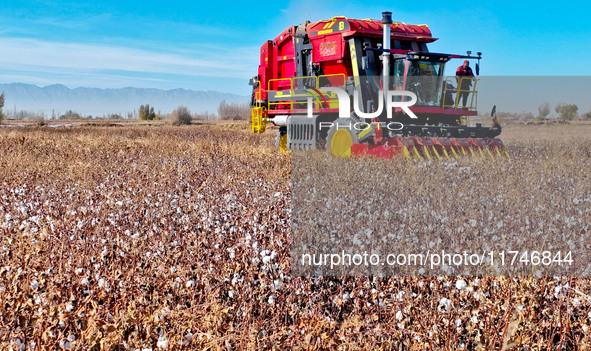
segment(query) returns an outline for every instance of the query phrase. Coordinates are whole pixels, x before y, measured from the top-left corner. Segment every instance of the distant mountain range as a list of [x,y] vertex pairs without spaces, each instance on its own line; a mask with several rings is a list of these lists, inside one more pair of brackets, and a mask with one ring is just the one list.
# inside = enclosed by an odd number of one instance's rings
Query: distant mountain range
[[249,101],[249,97],[235,94],[212,91],[197,91],[182,89],[164,90],[158,89],[136,88],[131,87],[118,89],[78,88],[71,89],[63,85],[58,84],[41,87],[35,85],[19,83],[0,84],[0,94],[3,90],[5,94],[5,101],[4,112],[9,115],[16,111],[28,111],[38,114],[42,114],[47,118],[61,115],[70,109],[84,116],[101,116],[116,113],[125,117],[129,113],[137,112],[141,104],[149,104],[154,107],[156,112],[169,113],[178,106],[183,105],[187,107],[194,113],[217,113],[218,104],[223,100],[229,103],[245,103]]

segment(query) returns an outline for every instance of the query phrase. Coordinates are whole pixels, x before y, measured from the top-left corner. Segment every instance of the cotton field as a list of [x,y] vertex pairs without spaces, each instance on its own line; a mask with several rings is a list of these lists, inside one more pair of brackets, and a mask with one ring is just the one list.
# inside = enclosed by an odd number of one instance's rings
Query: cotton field
[[[29,127],[0,129],[0,350],[77,350],[282,349],[398,349],[402,350],[591,349],[591,286],[588,279],[575,276],[501,277],[450,274],[438,276],[350,277],[292,276],[291,240],[292,198],[292,166],[290,155],[283,155],[273,146],[273,134],[251,135],[245,126],[225,124],[183,127],[151,126],[104,127],[86,126],[57,128]],[[435,163],[380,165],[394,171],[436,176],[418,181],[411,190],[397,194],[401,208],[413,208],[413,212],[395,212],[406,226],[402,232],[419,234],[435,226],[444,233],[462,230],[483,233],[492,239],[500,230],[524,236],[535,230],[554,231],[568,241],[573,233],[586,239],[591,221],[591,125],[564,126],[552,133],[543,126],[515,126],[504,133],[511,161],[487,163],[477,159]],[[476,216],[480,191],[494,189],[500,176],[511,184],[512,190],[486,198],[508,211],[502,216],[493,210],[490,216]],[[466,207],[461,220],[454,211],[437,211],[438,196],[453,193],[460,204],[476,203]],[[456,190],[434,192],[448,172],[453,173]],[[465,184],[480,184],[477,190]],[[358,199],[349,199],[352,207]]]

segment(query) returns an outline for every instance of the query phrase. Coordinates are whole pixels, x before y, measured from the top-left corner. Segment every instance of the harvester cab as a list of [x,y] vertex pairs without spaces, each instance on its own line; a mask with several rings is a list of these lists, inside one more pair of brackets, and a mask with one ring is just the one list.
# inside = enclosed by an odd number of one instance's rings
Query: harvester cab
[[288,27],[273,40],[266,41],[261,47],[258,74],[252,80],[252,132],[263,133],[269,121],[278,126],[277,141],[282,150],[324,148],[333,155],[345,157],[361,155],[372,155],[380,157],[447,158],[464,154],[507,155],[500,140],[496,138],[502,130],[498,122],[487,128],[481,124],[469,125],[468,117],[477,115],[478,78],[471,74],[448,77],[444,76],[446,63],[454,59],[476,61],[475,70],[478,77],[482,53],[461,55],[429,52],[427,45],[437,40],[426,25],[412,25],[392,21],[390,12],[384,12],[381,20],[359,20],[337,17],[328,20]]

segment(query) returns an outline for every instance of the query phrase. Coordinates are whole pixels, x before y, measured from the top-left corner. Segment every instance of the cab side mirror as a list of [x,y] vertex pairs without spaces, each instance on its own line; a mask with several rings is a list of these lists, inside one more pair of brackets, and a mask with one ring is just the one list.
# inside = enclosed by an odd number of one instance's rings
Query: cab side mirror
[[475,65],[476,75],[479,75],[480,67],[479,68],[479,63],[476,63]]

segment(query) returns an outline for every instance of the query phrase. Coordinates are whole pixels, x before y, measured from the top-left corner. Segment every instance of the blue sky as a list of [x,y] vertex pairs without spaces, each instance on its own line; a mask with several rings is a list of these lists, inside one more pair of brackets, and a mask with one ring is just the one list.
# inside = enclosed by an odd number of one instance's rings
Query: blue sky
[[589,22],[589,6],[586,2],[498,1],[490,5],[484,2],[435,1],[431,2],[353,1],[349,2],[310,0],[275,2],[273,6],[260,2],[207,1],[203,2],[171,0],[165,1],[42,1],[21,0],[0,2],[0,83],[24,82],[43,86],[58,83],[72,88],[82,86],[104,88],[117,88],[130,86],[166,89],[181,88],[197,90],[214,90],[249,95],[248,79],[257,73],[259,47],[265,40],[273,38],[288,25],[299,24],[308,19],[314,21],[342,15],[352,18],[380,18],[383,10],[392,11],[395,20],[413,24],[428,24],[439,41],[431,45],[430,51],[464,54],[466,50],[483,51],[481,75],[566,75],[570,76],[591,75],[591,26]]

